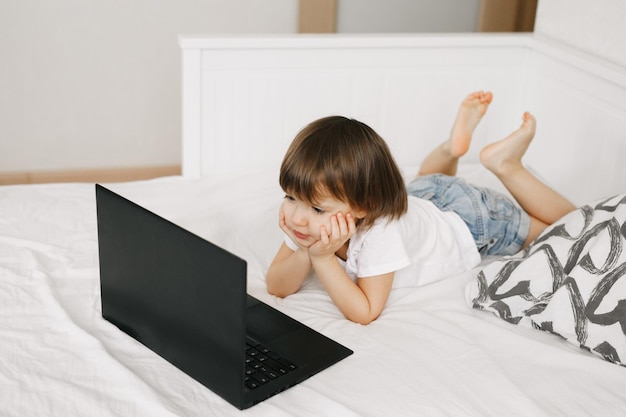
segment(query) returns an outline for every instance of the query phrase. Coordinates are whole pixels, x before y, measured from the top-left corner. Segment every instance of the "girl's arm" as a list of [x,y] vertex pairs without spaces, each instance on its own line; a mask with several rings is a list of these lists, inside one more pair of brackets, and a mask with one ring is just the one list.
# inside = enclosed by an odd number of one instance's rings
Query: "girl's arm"
[[321,231],[321,239],[309,249],[309,255],[312,266],[332,300],[349,320],[362,324],[368,324],[376,319],[381,313],[386,303],[390,293],[395,272],[364,278],[359,278],[356,283],[348,276],[335,255],[338,248],[354,235],[356,228],[353,217],[349,214],[338,213],[330,218],[330,234],[323,225]]
[[312,267],[307,249],[298,248],[295,252],[284,243],[282,243],[266,274],[266,284],[269,293],[276,296],[285,297],[298,291],[306,278]]
[[359,278],[356,283],[349,278],[336,258],[325,258],[311,257],[312,265],[330,297],[344,315],[349,320],[362,324],[368,324],[375,320],[382,312],[389,296],[392,287],[394,272],[366,278]]
[[[335,253],[354,235],[356,228],[353,218],[350,214],[337,213],[331,217],[329,234],[324,226],[321,230],[322,238],[309,248],[300,248],[294,251],[283,242],[268,270],[266,277],[266,282],[269,293],[280,297],[285,297],[298,291],[313,267],[328,294],[347,319],[362,324],[369,324],[379,316],[384,308],[390,293],[394,276],[393,272],[377,276],[357,279],[357,284],[348,276],[336,257]],[[281,216],[281,226],[283,221]]]
[[285,297],[298,291],[313,266],[315,271],[330,297],[344,315],[349,320],[362,324],[368,324],[376,319],[383,310],[391,290],[394,274],[393,272],[378,276],[358,279],[357,284],[350,279],[334,254],[310,257],[306,249],[291,250],[284,242],[279,249],[266,275],[266,282],[269,293],[280,297]]

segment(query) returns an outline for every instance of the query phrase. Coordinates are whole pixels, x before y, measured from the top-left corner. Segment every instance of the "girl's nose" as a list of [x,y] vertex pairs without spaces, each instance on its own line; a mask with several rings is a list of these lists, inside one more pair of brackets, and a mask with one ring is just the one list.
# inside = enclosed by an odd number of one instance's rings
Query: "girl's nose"
[[296,225],[301,226],[306,225],[307,222],[306,215],[303,209],[299,207],[296,207],[293,212],[292,217],[292,221],[294,225]]

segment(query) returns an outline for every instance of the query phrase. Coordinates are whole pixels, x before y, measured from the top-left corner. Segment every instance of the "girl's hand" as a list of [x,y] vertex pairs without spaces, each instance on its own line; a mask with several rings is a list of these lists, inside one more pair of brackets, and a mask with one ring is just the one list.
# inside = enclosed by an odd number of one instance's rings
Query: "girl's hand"
[[356,233],[356,224],[354,218],[350,213],[344,214],[340,212],[330,217],[330,231],[324,226],[320,226],[320,240],[313,244],[309,249],[309,253],[311,257],[320,257],[333,255]]

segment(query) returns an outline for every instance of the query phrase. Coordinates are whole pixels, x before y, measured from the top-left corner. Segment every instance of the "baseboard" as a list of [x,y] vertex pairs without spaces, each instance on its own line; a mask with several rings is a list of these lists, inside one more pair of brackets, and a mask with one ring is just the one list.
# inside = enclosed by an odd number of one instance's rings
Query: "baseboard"
[[91,183],[100,182],[104,183],[142,180],[166,176],[181,175],[181,166],[176,165],[174,166],[142,167],[128,168],[117,168],[85,170],[50,171],[28,172],[12,172],[4,173],[0,172],[0,185],[72,182],[84,182]]

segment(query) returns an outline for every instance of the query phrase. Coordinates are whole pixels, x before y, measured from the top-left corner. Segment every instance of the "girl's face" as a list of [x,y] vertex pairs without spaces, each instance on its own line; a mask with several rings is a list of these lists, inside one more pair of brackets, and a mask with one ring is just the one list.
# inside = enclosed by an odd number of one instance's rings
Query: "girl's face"
[[285,223],[287,228],[296,240],[298,244],[304,247],[309,247],[320,239],[320,230],[321,226],[325,226],[326,230],[330,230],[330,218],[338,213],[346,214],[351,213],[355,219],[362,217],[362,213],[354,210],[347,204],[332,197],[321,197],[316,205],[305,202],[290,194],[287,194],[282,204],[281,209],[285,216]]

